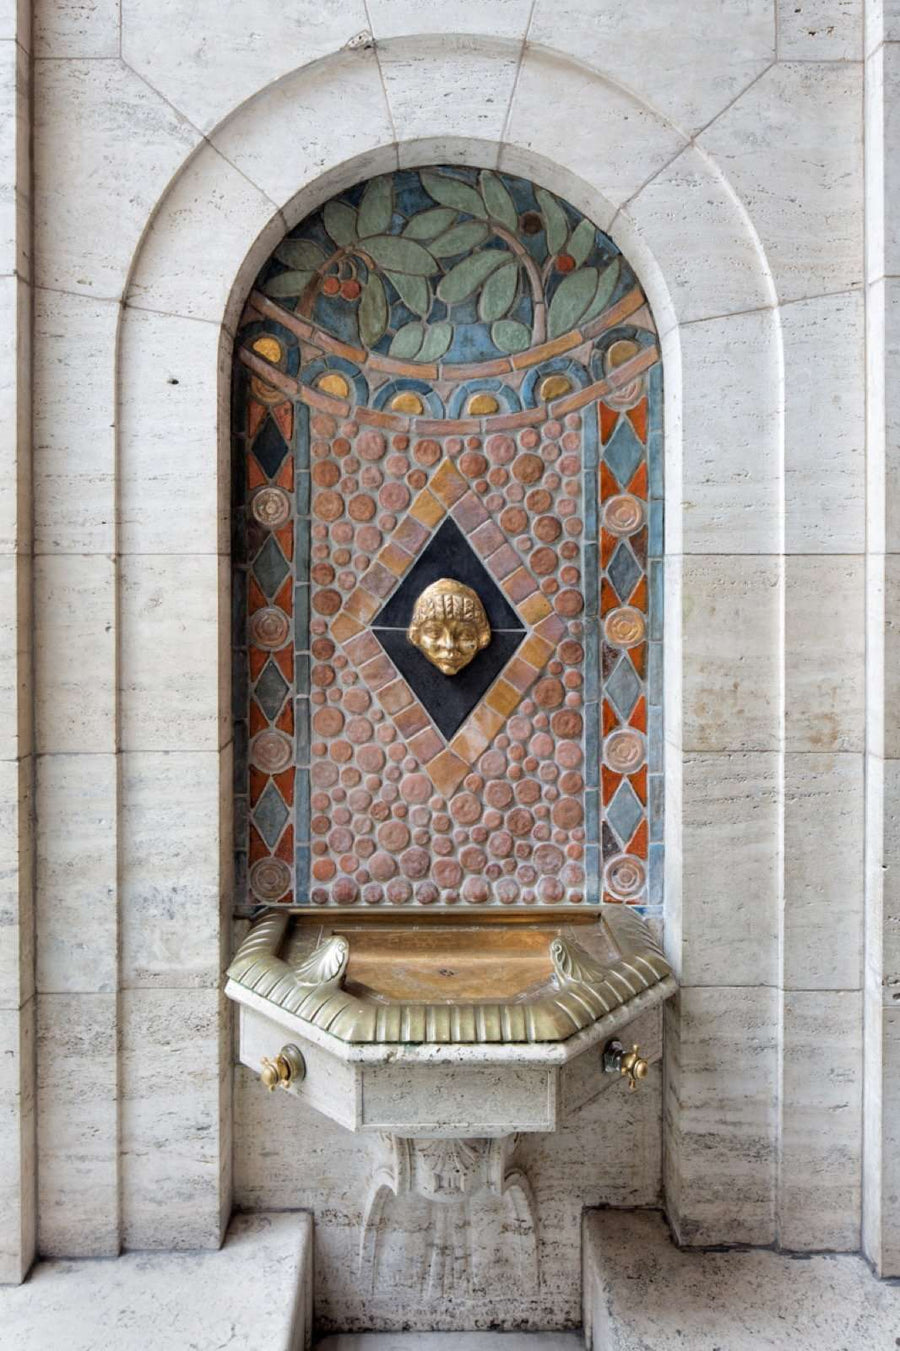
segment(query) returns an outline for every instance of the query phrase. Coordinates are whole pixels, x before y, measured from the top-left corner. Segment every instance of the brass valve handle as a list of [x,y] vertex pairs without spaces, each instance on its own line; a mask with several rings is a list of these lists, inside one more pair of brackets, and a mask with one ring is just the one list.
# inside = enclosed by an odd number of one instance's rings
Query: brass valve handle
[[631,1051],[624,1054],[621,1061],[620,1074],[628,1076],[629,1084],[629,1091],[636,1091],[639,1081],[645,1078],[648,1072],[648,1063],[646,1059],[640,1056],[640,1049],[638,1044],[633,1044]]
[[278,1086],[287,1087],[304,1079],[306,1071],[305,1062],[299,1048],[294,1045],[285,1045],[275,1058],[261,1057],[260,1079],[269,1091],[274,1091]]
[[605,1046],[602,1059],[604,1072],[628,1077],[630,1091],[636,1091],[640,1080],[644,1079],[648,1072],[648,1061],[641,1056],[639,1045],[634,1043],[630,1051],[626,1051],[622,1043],[617,1040],[612,1040]]

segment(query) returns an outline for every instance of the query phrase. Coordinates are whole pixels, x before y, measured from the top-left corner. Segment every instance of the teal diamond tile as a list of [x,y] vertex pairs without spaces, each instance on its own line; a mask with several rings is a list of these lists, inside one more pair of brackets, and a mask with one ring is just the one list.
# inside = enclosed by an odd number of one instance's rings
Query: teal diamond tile
[[627,844],[643,817],[643,807],[627,779],[622,782],[606,812],[606,818],[618,836],[623,846]]
[[630,716],[641,690],[641,683],[629,659],[623,654],[617,666],[606,683],[605,692],[619,716],[625,721]]

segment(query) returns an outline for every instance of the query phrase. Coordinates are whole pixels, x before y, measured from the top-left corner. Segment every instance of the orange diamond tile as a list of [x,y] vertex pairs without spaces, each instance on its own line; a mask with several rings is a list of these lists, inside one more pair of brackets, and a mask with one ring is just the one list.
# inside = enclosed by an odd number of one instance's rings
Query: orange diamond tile
[[391,572],[398,577],[402,575],[413,561],[412,555],[393,541],[389,540],[379,553],[378,560]]
[[344,610],[335,617],[330,629],[331,635],[336,642],[343,644],[349,639],[362,631],[364,626]]
[[465,480],[450,460],[445,459],[438,467],[430,481],[429,488],[448,509],[467,492],[468,486]]
[[552,607],[549,601],[541,593],[537,592],[527,597],[518,608],[521,617],[530,625],[534,625],[551,613]]
[[470,721],[461,731],[456,734],[450,744],[450,749],[469,765],[473,764],[487,747],[489,743],[488,738]]
[[521,699],[521,694],[500,676],[487,695],[485,700],[488,706],[505,717],[513,711]]
[[469,771],[469,767],[466,762],[449,749],[445,749],[426,765],[426,770],[438,791],[447,796],[451,794]]
[[432,527],[445,515],[445,509],[441,502],[426,489],[423,489],[414,500],[408,513],[427,527]]

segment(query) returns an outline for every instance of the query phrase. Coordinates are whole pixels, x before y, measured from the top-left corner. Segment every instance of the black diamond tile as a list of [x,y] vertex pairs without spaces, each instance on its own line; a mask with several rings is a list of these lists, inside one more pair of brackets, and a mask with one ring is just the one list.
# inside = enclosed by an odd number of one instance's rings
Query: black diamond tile
[[407,639],[405,630],[387,630],[374,628],[373,632],[445,738],[452,737],[512,656],[525,637],[524,631],[492,631],[491,642],[462,670],[453,676],[445,676]]
[[469,586],[479,595],[493,630],[513,629],[524,630],[523,623],[453,520],[448,517],[423,551],[401,584],[388,600],[373,621],[373,627],[407,629],[415,603],[423,590],[433,582],[443,577],[458,580]]
[[608,569],[608,575],[618,595],[623,602],[627,601],[641,576],[641,570],[627,544],[621,543],[617,549]]
[[266,543],[260,551],[253,564],[254,574],[264,593],[269,598],[274,597],[289,571],[289,567],[279,546],[274,537],[270,535]]
[[[444,737],[450,739],[486,692],[525,637],[525,627],[453,520],[446,520],[372,624],[373,631]],[[444,676],[405,636],[416,600],[425,588],[443,576],[460,581],[474,590],[484,605],[492,630],[491,642],[462,670],[453,676]]]
[[253,452],[268,477],[274,477],[281,465],[287,452],[288,448],[277,426],[271,417],[267,417],[252,446]]
[[269,721],[274,721],[280,710],[288,689],[287,683],[276,665],[270,660],[266,665],[256,684],[255,691],[255,697]]

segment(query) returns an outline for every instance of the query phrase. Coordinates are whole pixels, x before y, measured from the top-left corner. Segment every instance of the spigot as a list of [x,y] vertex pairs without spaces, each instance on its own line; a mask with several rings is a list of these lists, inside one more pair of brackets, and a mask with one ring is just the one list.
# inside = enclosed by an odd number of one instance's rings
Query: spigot
[[275,1058],[261,1057],[260,1080],[269,1091],[274,1091],[278,1086],[287,1087],[293,1083],[302,1081],[306,1072],[305,1062],[299,1048],[294,1045],[285,1045]]
[[612,1040],[606,1044],[603,1053],[603,1071],[628,1077],[629,1091],[635,1091],[648,1072],[648,1061],[641,1056],[639,1045],[634,1043],[630,1051],[626,1051],[622,1043],[617,1040]]

